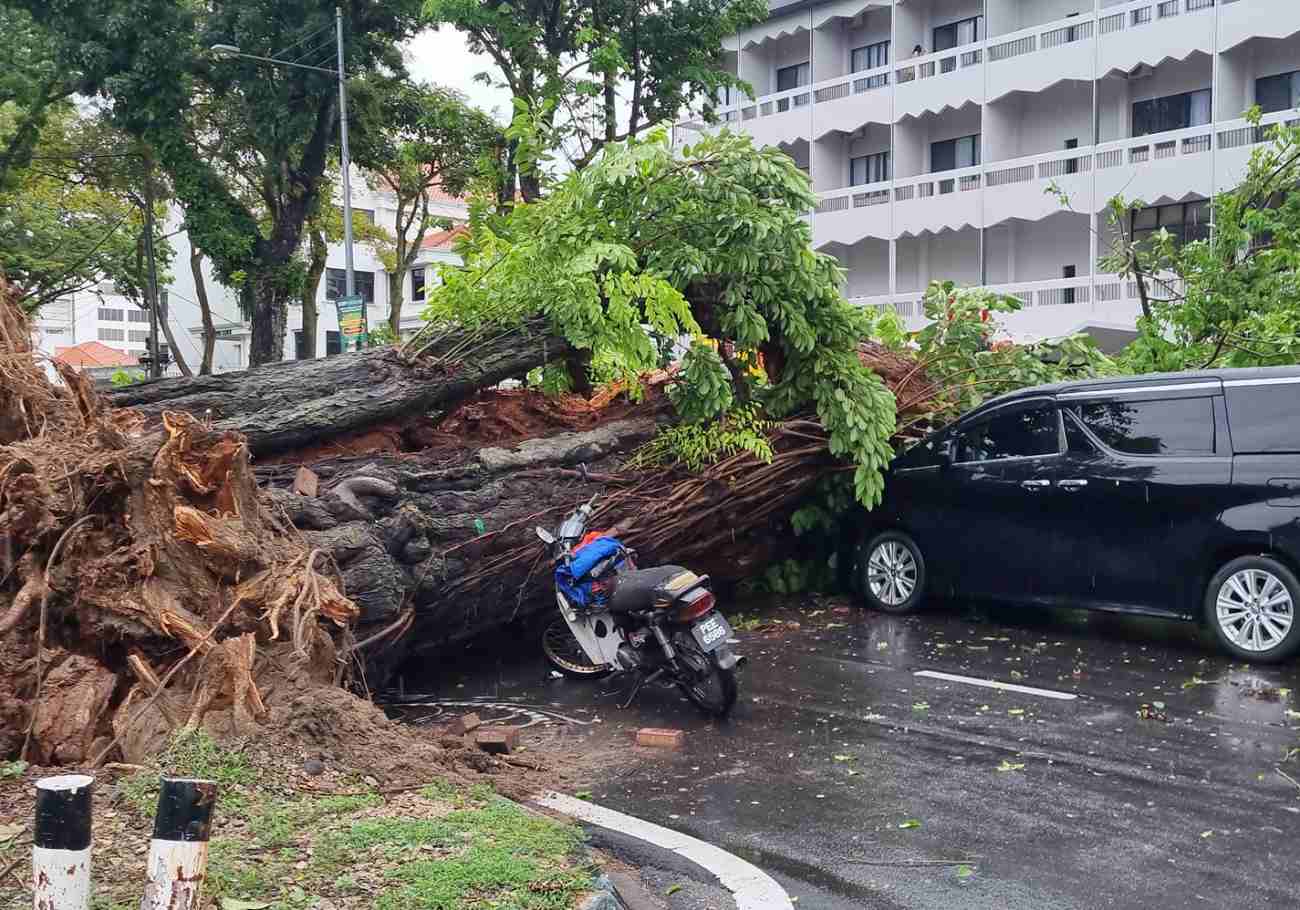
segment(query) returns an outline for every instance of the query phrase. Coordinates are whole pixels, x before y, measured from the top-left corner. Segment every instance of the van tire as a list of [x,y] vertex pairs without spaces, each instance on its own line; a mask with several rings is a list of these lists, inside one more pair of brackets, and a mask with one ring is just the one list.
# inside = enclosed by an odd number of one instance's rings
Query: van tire
[[856,581],[866,606],[873,609],[892,614],[902,614],[911,612],[918,608],[925,595],[926,576],[925,561],[918,546],[910,536],[898,531],[886,531],[871,538],[862,548],[856,571]]
[[[1221,648],[1235,657],[1254,663],[1276,663],[1293,655],[1300,647],[1300,581],[1286,565],[1271,557],[1261,555],[1237,557],[1224,564],[1208,583],[1204,600],[1204,617]],[[1289,614],[1289,626],[1282,635],[1280,615]]]

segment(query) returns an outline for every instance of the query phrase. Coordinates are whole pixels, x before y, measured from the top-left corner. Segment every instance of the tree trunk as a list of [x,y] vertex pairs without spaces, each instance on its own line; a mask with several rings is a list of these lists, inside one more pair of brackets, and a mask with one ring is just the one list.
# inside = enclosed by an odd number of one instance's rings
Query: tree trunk
[[399,269],[388,275],[388,291],[390,310],[387,323],[394,339],[400,340],[400,326],[404,301],[404,281],[407,270]]
[[457,402],[481,388],[523,375],[549,358],[564,357],[570,349],[562,340],[545,334],[539,320],[527,329],[467,346],[464,336],[454,335],[438,343],[416,363],[407,362],[396,349],[346,354],[318,360],[287,361],[267,367],[187,380],[173,378],[141,383],[113,390],[108,396],[113,406],[134,408],[153,417],[165,410],[187,411],[201,417],[209,414],[217,428],[244,432],[254,453],[261,454],[315,444],[358,428],[417,415]]
[[199,375],[210,375],[213,370],[216,337],[216,333],[202,269],[202,251],[196,246],[191,246],[190,266],[195,285],[202,322],[202,354]]
[[301,299],[302,311],[303,359],[308,360],[316,358],[317,352],[318,318],[319,314],[317,303],[320,283],[326,268],[328,249],[322,230],[313,228],[309,230],[310,242],[310,257],[306,279]]
[[251,321],[251,332],[249,361],[251,368],[284,360],[284,339],[287,323],[287,308],[288,298],[281,279],[276,275],[265,272],[251,279],[254,283],[254,301]]

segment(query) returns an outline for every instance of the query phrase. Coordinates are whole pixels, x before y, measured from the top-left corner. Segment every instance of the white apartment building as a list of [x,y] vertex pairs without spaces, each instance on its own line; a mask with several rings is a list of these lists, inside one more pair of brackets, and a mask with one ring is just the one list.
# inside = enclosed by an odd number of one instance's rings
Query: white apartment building
[[[809,174],[820,199],[811,217],[815,248],[834,255],[847,270],[846,296],[861,305],[894,307],[913,327],[921,324],[920,297],[932,279],[987,286],[1019,297],[1026,306],[1005,322],[1011,337],[1028,341],[1078,331],[1132,328],[1139,311],[1135,285],[1097,271],[1112,234],[1103,209],[1117,193],[1148,205],[1133,217],[1137,234],[1162,227],[1190,239],[1209,231],[1207,198],[1239,182],[1253,149],[1267,138],[1267,125],[1300,118],[1300,0],[807,0],[785,4],[773,0],[769,19],[728,41],[723,64],[753,86],[755,98],[723,97],[720,126],[747,132],[758,144],[781,147]],[[1241,117],[1256,102],[1265,112],[1262,129],[1251,128]],[[714,127],[688,122],[677,127],[678,143]],[[1068,196],[1068,208],[1048,189],[1054,185]]]

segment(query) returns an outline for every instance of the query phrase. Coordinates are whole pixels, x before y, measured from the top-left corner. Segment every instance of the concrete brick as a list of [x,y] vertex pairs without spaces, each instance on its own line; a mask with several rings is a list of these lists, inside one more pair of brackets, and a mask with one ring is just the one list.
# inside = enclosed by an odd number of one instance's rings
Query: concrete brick
[[316,497],[318,492],[319,479],[317,474],[305,466],[300,466],[295,476],[293,487],[295,493],[308,497]]
[[674,749],[678,748],[684,743],[685,731],[678,729],[652,728],[640,728],[636,734],[636,745],[655,748]]
[[480,749],[486,752],[494,754],[509,754],[517,747],[519,738],[519,730],[513,727],[493,726],[485,726],[478,729],[476,736],[476,742]]
[[450,726],[453,733],[457,735],[465,735],[474,731],[480,727],[482,723],[478,715],[474,713],[469,713],[457,717],[453,719]]

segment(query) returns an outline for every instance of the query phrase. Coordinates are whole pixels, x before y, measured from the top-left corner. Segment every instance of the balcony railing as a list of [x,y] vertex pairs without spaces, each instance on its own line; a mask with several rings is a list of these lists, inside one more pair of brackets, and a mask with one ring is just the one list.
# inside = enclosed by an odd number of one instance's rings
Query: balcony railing
[[[1032,27],[960,48],[894,63],[890,66],[844,75],[784,92],[765,95],[718,111],[719,118],[725,122],[743,122],[784,113],[809,105],[833,102],[850,96],[889,87],[891,80],[901,85],[954,73],[989,62],[999,62],[1113,34],[1183,14],[1213,9],[1215,0],[1101,0],[1102,14],[1095,18],[1080,16]],[[1216,0],[1223,5],[1240,0]]]
[[862,187],[852,187],[823,193],[819,214],[888,203],[891,191],[894,204],[911,204],[917,201],[977,190],[986,185],[990,189],[1039,181],[1046,187],[1055,180],[1125,165],[1137,165],[1204,154],[1211,150],[1217,132],[1219,150],[1228,150],[1266,142],[1275,137],[1280,124],[1300,127],[1300,119],[1293,110],[1266,115],[1258,126],[1241,121],[1229,121],[1177,131],[1108,142],[1088,149],[1074,149],[992,163],[978,167],[896,179],[890,183],[871,185],[872,189],[864,193]]
[[[1136,283],[1122,281],[1115,275],[1099,274],[1080,278],[1031,281],[986,286],[987,290],[1019,299],[1024,309],[1123,302],[1138,303]],[[892,309],[900,315],[913,320],[924,320],[923,293],[914,291],[888,295],[854,296],[848,298],[852,305],[881,309]]]

